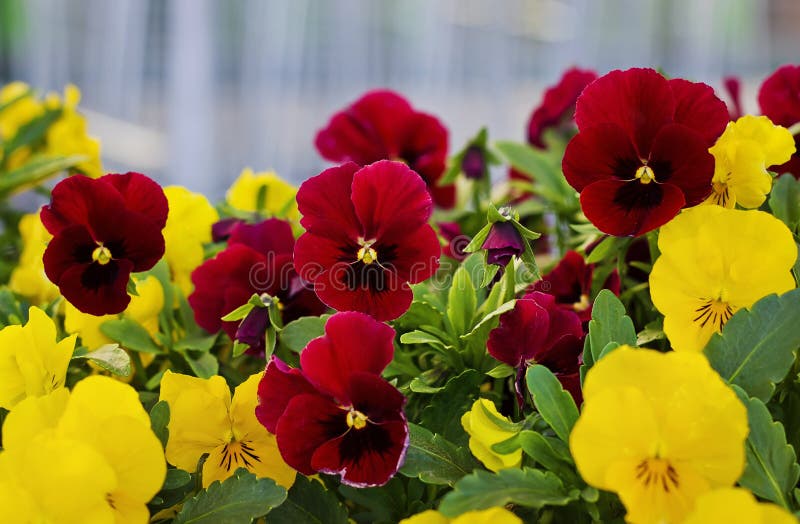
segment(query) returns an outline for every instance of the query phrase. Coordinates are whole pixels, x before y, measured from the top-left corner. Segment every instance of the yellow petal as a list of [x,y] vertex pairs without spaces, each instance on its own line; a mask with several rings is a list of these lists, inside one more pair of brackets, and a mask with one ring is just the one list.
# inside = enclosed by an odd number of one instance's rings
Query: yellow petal
[[29,492],[12,482],[0,480],[0,522],[7,524],[28,524],[45,517],[41,513],[33,497]]
[[[296,221],[300,216],[295,202],[296,188],[282,180],[273,172],[253,173],[252,169],[247,168],[242,171],[239,177],[230,188],[227,193],[227,201],[231,206],[240,210],[252,212],[261,211],[273,215],[279,215],[286,211],[285,217]],[[257,209],[258,197],[260,191],[265,191],[265,202],[262,210]]]
[[139,399],[138,393],[133,387],[106,376],[95,375],[84,378],[75,385],[59,426],[64,432],[75,433],[94,427],[99,431],[103,429],[109,418],[119,416],[125,416],[130,417],[146,427],[150,428],[150,420]]
[[6,449],[21,447],[45,430],[52,430],[56,427],[64,412],[70,395],[69,390],[65,388],[60,388],[49,394],[39,397],[29,397],[17,404],[12,411],[8,413],[2,427],[3,445]]
[[101,332],[100,326],[105,322],[112,319],[116,319],[117,315],[109,315],[97,316],[84,313],[79,310],[69,302],[65,300],[65,314],[64,325],[65,329],[68,333],[75,334],[80,337],[82,345],[86,347],[91,351],[95,350],[102,346],[113,342],[114,341]]
[[235,440],[244,440],[254,436],[261,437],[266,430],[258,421],[255,416],[255,410],[258,403],[258,385],[263,373],[257,373],[252,375],[235,389],[230,409],[230,414]]
[[52,237],[41,222],[38,212],[24,215],[19,222],[19,229],[23,244],[23,248],[20,254],[19,264],[15,267],[10,277],[9,286],[13,291],[31,300],[36,304],[43,304],[51,301],[58,296],[58,289],[46,276],[42,259],[47,243]]
[[504,508],[498,507],[482,510],[470,511],[462,514],[451,521],[451,524],[522,524],[522,520],[512,513]]
[[10,409],[26,397],[26,382],[19,368],[16,355],[18,349],[27,343],[21,326],[11,325],[0,330],[0,407]]
[[509,454],[500,454],[490,450],[493,445],[513,437],[518,432],[498,425],[498,420],[510,423],[509,419],[500,414],[493,403],[487,399],[478,399],[473,404],[472,408],[462,416],[461,422],[466,432],[470,435],[469,442],[469,447],[473,455],[481,461],[489,470],[496,471],[510,467],[518,467],[521,463],[522,453],[521,449]]
[[684,524],[792,524],[798,522],[793,516],[781,508],[773,504],[765,503],[759,503],[750,492],[742,488],[725,488],[708,492],[697,499],[694,510],[684,522]]
[[423,512],[402,520],[401,519],[400,524],[447,524],[451,521],[436,510],[428,510]]
[[142,280],[136,280],[136,287],[138,296],[132,296],[130,302],[123,315],[141,324],[152,336],[159,331],[159,322],[158,318],[164,306],[164,295],[163,288],[159,280],[155,277],[151,275]]

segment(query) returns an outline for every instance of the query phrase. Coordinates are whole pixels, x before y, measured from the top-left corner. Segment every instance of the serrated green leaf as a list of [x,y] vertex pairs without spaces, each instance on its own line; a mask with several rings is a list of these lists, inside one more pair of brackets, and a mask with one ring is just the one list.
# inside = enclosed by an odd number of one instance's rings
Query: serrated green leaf
[[589,323],[589,333],[588,338],[591,355],[590,362],[597,362],[602,351],[611,342],[636,346],[636,332],[632,320],[626,314],[625,308],[618,298],[610,291],[604,289],[599,292],[593,304],[592,319]]
[[162,447],[165,448],[168,440],[169,434],[168,427],[170,416],[170,411],[168,403],[165,401],[158,401],[151,409],[149,415],[151,423],[151,428],[162,444]]
[[240,468],[234,474],[223,482],[215,481],[207,488],[186,502],[172,524],[250,524],[254,519],[266,515],[271,509],[280,505],[287,497],[287,491],[269,478],[258,479],[244,468]]
[[560,479],[554,473],[528,468],[519,469],[510,468],[494,473],[478,470],[456,482],[453,490],[444,497],[439,507],[439,511],[449,517],[454,517],[468,511],[485,509],[510,504],[533,508],[542,508],[546,506],[563,506],[580,497],[580,491],[576,490],[567,491]]
[[750,430],[746,443],[746,468],[738,482],[760,497],[790,509],[791,492],[800,478],[800,465],[798,465],[795,451],[787,442],[783,425],[773,420],[765,404],[757,398],[750,398],[745,391],[737,386],[732,386],[747,408],[748,422]]
[[759,300],[749,309],[738,310],[726,323],[721,334],[714,334],[704,350],[712,367],[729,383],[738,385],[750,395],[766,402],[772,396],[776,384],[784,378],[793,364],[796,350],[800,344],[800,331],[797,327],[800,323],[800,290],[795,289],[780,296],[770,295]]
[[271,511],[266,518],[266,524],[348,524],[347,508],[340,502],[334,491],[327,490],[321,482],[298,474],[285,502]]
[[116,375],[126,377],[131,375],[131,359],[127,352],[116,344],[106,344],[95,350],[82,355],[76,355],[72,359],[84,359],[89,360],[106,370]]
[[769,206],[775,216],[785,223],[793,232],[797,230],[798,224],[800,224],[800,181],[795,179],[793,175],[787,173],[776,179],[769,197]]
[[527,370],[526,375],[527,386],[533,398],[533,402],[538,412],[562,441],[567,442],[571,431],[578,417],[578,410],[571,395],[565,391],[558,380],[549,369],[541,365],[534,365]]
[[434,433],[442,435],[445,439],[457,445],[466,444],[467,436],[460,423],[461,416],[470,409],[472,404],[479,394],[479,387],[483,379],[482,374],[472,368],[448,380],[443,390],[433,395],[421,415],[420,421],[422,426]]
[[324,334],[324,326],[330,316],[326,314],[316,317],[301,317],[285,325],[280,333],[279,338],[282,344],[292,351],[299,353],[304,349],[311,340]]
[[420,478],[423,482],[431,484],[447,484],[452,486],[458,480],[480,466],[466,447],[453,444],[440,435],[432,433],[423,427],[409,422],[409,445],[405,462],[400,471],[403,475]]
[[472,318],[476,309],[476,294],[474,286],[468,272],[462,264],[456,271],[453,277],[451,286],[448,293],[447,315],[454,330],[454,334],[457,336],[464,334],[472,327]]
[[173,490],[184,486],[192,480],[191,474],[181,469],[168,469],[166,477],[161,490]]
[[134,320],[127,318],[119,318],[106,321],[100,325],[100,331],[126,349],[141,352],[158,354],[162,352],[160,348],[155,344],[146,329]]

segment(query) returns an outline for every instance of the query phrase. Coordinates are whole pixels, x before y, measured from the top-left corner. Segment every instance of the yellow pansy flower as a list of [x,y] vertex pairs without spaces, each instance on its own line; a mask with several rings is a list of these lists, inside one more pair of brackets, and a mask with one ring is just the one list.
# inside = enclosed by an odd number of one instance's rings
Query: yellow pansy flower
[[741,488],[725,488],[708,492],[697,499],[694,510],[684,522],[684,524],[796,524],[797,520],[789,513],[775,504],[758,502],[750,492]]
[[52,236],[43,225],[38,212],[24,215],[19,222],[19,230],[23,243],[23,247],[20,257],[19,262],[12,272],[9,284],[11,290],[38,305],[45,304],[55,299],[59,295],[58,288],[46,277],[43,261],[43,255],[47,245]]
[[0,105],[4,105],[10,102],[15,101],[0,112],[0,138],[7,141],[14,136],[21,127],[36,118],[44,114],[45,108],[44,104],[36,98],[29,85],[22,82],[12,82],[0,88]]
[[76,165],[75,169],[93,178],[97,178],[103,174],[100,156],[100,144],[99,140],[88,135],[87,130],[86,119],[76,110],[82,96],[77,86],[70,84],[65,87],[63,103],[55,96],[50,98],[46,103],[50,106],[56,107],[61,106],[62,112],[58,120],[49,127],[46,135],[47,153],[66,156],[77,155],[85,155],[89,159]]
[[449,519],[437,511],[433,510],[429,510],[402,520],[399,524],[522,524],[522,520],[513,513],[501,507],[496,507],[483,510],[479,510],[466,512],[453,519]]
[[170,268],[173,279],[186,297],[192,292],[191,273],[204,261],[204,255],[203,244],[211,242],[211,226],[220,219],[216,210],[202,194],[194,193],[183,187],[177,186],[164,187],[164,192],[168,200],[169,206],[169,214],[166,225],[163,231],[166,246],[165,258]]
[[64,388],[47,396],[25,399],[8,416],[3,427],[4,446],[11,451],[22,449],[42,436],[50,435],[88,447],[99,454],[113,473],[112,480],[105,488],[103,500],[110,509],[116,522],[146,522],[150,516],[146,504],[160,489],[166,475],[166,463],[160,442],[151,429],[149,418],[138,398],[138,393],[131,387],[104,376],[90,376],[79,382],[71,394]]
[[29,319],[25,326],[11,325],[0,330],[0,407],[11,409],[18,403],[27,397],[44,395],[64,386],[67,368],[75,346],[75,335],[69,337],[57,342],[56,326],[43,310],[32,306],[29,310]]
[[790,271],[797,257],[797,248],[790,231],[781,221],[765,212],[726,209],[719,206],[698,206],[685,211],[660,229],[658,245],[662,255],[656,260],[649,278],[651,296],[655,306],[664,316],[664,331],[676,351],[701,351],[714,332],[719,332],[727,321],[738,309],[752,306],[759,299],[773,293],[783,293],[796,287]]
[[[299,213],[295,199],[297,188],[289,184],[279,177],[273,171],[254,173],[251,168],[245,168],[237,179],[229,189],[226,196],[227,202],[233,207],[242,211],[253,212],[259,211],[271,215],[281,216],[293,220],[299,220]],[[258,208],[259,193],[264,192],[263,209]]]
[[500,414],[493,403],[487,399],[478,399],[473,404],[471,410],[464,413],[461,419],[461,423],[464,429],[469,435],[469,448],[473,455],[477,458],[489,469],[493,471],[498,471],[505,468],[517,467],[521,466],[522,454],[521,448],[510,454],[499,454],[491,449],[493,445],[509,439],[518,433],[508,418]]
[[715,158],[715,172],[712,180],[713,192],[706,202],[734,209],[737,203],[743,208],[757,208],[763,203],[771,188],[772,178],[766,169],[770,166],[786,163],[795,151],[794,137],[787,129],[775,125],[765,116],[746,115],[730,123],[714,145],[708,150]]
[[227,383],[222,376],[214,376],[209,379],[202,379],[167,371],[162,378],[160,398],[168,403],[170,408],[169,439],[166,448],[166,459],[176,467],[193,472],[204,452],[209,454],[203,466],[202,473],[203,486],[206,487],[216,480],[223,480],[231,476],[237,468],[244,467],[260,478],[268,477],[288,489],[294,482],[296,472],[285,463],[280,455],[274,435],[270,434],[256,419],[257,389],[261,374],[254,374],[236,388],[232,399]]
[[587,374],[584,384],[584,406],[570,436],[570,448],[579,472],[587,483],[599,489],[616,492],[627,509],[626,522],[664,524],[681,522],[692,509],[696,498],[711,489],[732,486],[742,473],[745,463],[745,441],[748,431],[746,409],[736,395],[710,366],[703,355],[691,352],[660,352],[623,346],[601,359]]

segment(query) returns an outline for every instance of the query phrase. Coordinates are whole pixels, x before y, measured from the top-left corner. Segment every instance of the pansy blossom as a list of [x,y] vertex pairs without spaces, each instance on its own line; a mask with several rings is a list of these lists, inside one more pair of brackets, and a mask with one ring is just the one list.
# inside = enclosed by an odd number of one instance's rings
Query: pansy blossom
[[363,314],[354,312],[335,313],[326,323],[324,335],[311,341],[302,352],[300,358],[301,369],[290,368],[284,362],[273,356],[259,384],[256,415],[267,430],[276,435],[278,447],[286,463],[305,475],[324,473],[340,475],[342,483],[357,487],[383,485],[396,473],[403,461],[408,443],[408,427],[403,410],[406,398],[379,375],[393,359],[394,329]]
[[[780,67],[764,80],[759,90],[758,101],[762,113],[766,116],[775,124],[789,128],[800,122],[800,65],[787,65]],[[789,161],[777,166],[773,166],[771,170],[781,173],[789,172],[796,178],[800,178],[800,133],[795,133],[794,137],[795,145],[795,152]]]

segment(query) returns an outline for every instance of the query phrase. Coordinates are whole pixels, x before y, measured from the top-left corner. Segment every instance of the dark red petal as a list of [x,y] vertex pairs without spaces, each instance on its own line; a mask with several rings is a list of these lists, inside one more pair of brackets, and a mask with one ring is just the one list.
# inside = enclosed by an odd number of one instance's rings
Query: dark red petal
[[[682,125],[672,124],[662,128],[653,143],[650,160],[657,181],[666,182],[679,187],[683,192],[687,207],[696,205],[706,199],[712,190],[711,182],[714,172],[714,158],[708,151],[708,147],[702,136],[698,133]],[[669,176],[664,176],[665,171]]]
[[400,157],[416,172],[423,178],[436,205],[443,208],[451,208],[455,202],[455,185],[439,186],[438,182],[444,172],[446,165],[448,145],[448,131],[436,117],[423,113],[415,113],[408,123]]
[[584,129],[580,132],[568,143],[562,162],[562,167],[565,177],[570,185],[580,192],[588,185],[599,180],[614,178],[619,179],[633,179],[637,169],[642,165],[634,146],[622,127],[615,124],[599,124]]
[[513,309],[501,315],[498,327],[490,332],[487,344],[488,352],[496,359],[513,367],[518,367],[527,360],[532,358],[541,350],[548,336],[549,324],[549,316],[547,311],[534,300],[519,299]]
[[[441,254],[441,246],[433,228],[425,224],[416,231],[408,233],[397,241],[396,257],[391,261],[391,265],[398,274],[400,279],[413,283],[421,282],[431,277],[439,267],[439,261]],[[380,253],[378,253],[379,261],[380,263]]]
[[583,402],[580,375],[579,371],[574,373],[566,374],[556,374],[556,376],[563,388],[571,394],[577,406],[580,407]]
[[240,223],[233,228],[228,241],[228,245],[243,244],[265,255],[269,253],[278,254],[292,254],[295,242],[290,223],[276,218],[271,218],[255,224]]
[[355,213],[351,199],[353,176],[359,169],[358,165],[349,162],[340,166],[328,169],[316,176],[308,179],[300,187],[297,194],[298,209],[303,216],[301,220],[302,226],[310,233],[333,239],[349,239],[354,240],[363,235],[362,228]]
[[682,124],[692,129],[700,134],[709,148],[722,133],[730,119],[726,105],[715,94],[711,87],[703,83],[697,83],[678,78],[669,80],[669,84],[675,99],[675,108],[674,123]]
[[57,283],[62,295],[73,305],[82,312],[98,316],[121,313],[126,309],[130,301],[130,297],[126,290],[132,268],[131,262],[124,260],[113,260],[104,266],[97,263],[75,265],[65,271]]
[[325,335],[311,341],[301,353],[300,360],[304,375],[319,389],[346,404],[350,402],[348,391],[351,376],[355,373],[364,372],[379,375],[391,361],[394,353],[393,340],[395,332],[391,327],[375,320],[369,316],[358,312],[342,312],[334,315],[327,320],[325,327]]
[[317,394],[316,390],[303,376],[300,370],[291,368],[278,358],[273,356],[267,366],[258,386],[258,403],[255,414],[260,423],[270,432],[274,434],[279,420],[292,398],[304,394]]
[[764,81],[759,90],[758,100],[762,113],[767,116],[776,124],[788,127],[800,121],[800,65],[785,65],[780,67],[768,77]]
[[277,444],[282,457],[288,465],[305,475],[311,475],[317,472],[316,468],[312,466],[312,455],[329,441],[337,438],[347,432],[346,411],[331,400],[318,394],[306,394],[294,395],[289,401],[283,413],[278,420],[275,432]]
[[77,264],[90,264],[92,260],[92,253],[97,246],[86,227],[77,223],[60,230],[48,244],[43,255],[43,263],[47,277],[56,285],[66,271]]
[[113,188],[96,180],[79,175],[75,175],[60,181],[54,188],[52,192],[51,203],[43,207],[40,214],[42,222],[51,234],[55,235],[62,229],[74,224],[89,226],[89,230],[93,231],[91,225],[102,221],[116,214],[125,209],[125,204],[119,193]]
[[613,123],[621,126],[634,143],[641,158],[647,158],[652,141],[661,126],[671,122],[675,111],[675,103],[668,81],[659,73],[652,69],[641,69],[637,68],[624,71],[615,70],[599,78],[584,89],[577,102],[575,119],[580,130],[603,123]]
[[432,212],[433,204],[424,182],[420,176],[403,163],[383,160],[362,168],[353,176],[352,191],[352,200],[356,214],[363,227],[364,240],[393,238],[419,228],[428,221]]
[[[413,294],[407,282],[400,281],[396,273],[389,271],[383,273],[379,280],[378,289],[364,285],[358,285],[358,278],[354,279],[354,271],[351,266],[341,263],[328,270],[324,271],[318,275],[314,282],[316,295],[326,304],[334,309],[341,311],[357,311],[368,314],[377,320],[384,321],[394,320],[407,311],[411,304],[413,298]],[[366,281],[373,282],[372,278],[364,277]],[[378,275],[376,267],[372,275]]]
[[743,108],[741,100],[741,87],[742,83],[740,78],[736,76],[726,76],[723,80],[724,87],[729,97],[729,110],[730,120],[733,122],[745,114]]
[[98,222],[94,228],[100,240],[105,240],[115,258],[120,257],[129,260],[133,263],[133,272],[139,272],[149,270],[160,260],[165,251],[165,241],[161,229],[155,226],[152,221],[140,214],[133,212],[121,212],[115,217],[111,216],[104,222]]
[[165,226],[168,214],[168,202],[160,185],[145,175],[133,172],[122,174],[109,174],[99,178],[97,182],[102,182],[115,188],[123,198],[127,209],[144,215],[154,222],[160,230]]
[[353,406],[366,415],[374,422],[380,423],[393,420],[400,421],[405,420],[402,410],[406,403],[407,399],[400,391],[377,374],[367,371],[360,371],[352,374],[349,380],[348,389],[348,394]]
[[531,289],[554,295],[559,303],[570,304],[580,301],[582,294],[590,292],[591,284],[592,268],[586,264],[583,256],[572,250],[567,252],[558,264],[540,280],[534,283]]
[[298,238],[294,248],[294,267],[297,274],[306,281],[314,282],[322,272],[329,269],[338,264],[348,264],[356,262],[359,248],[356,243],[342,243],[338,241],[311,233],[305,233]]
[[529,143],[540,148],[546,148],[543,139],[543,134],[547,129],[561,125],[565,121],[571,121],[574,116],[576,100],[586,86],[597,78],[597,73],[591,70],[583,70],[576,68],[570,68],[563,74],[558,83],[549,87],[545,92],[541,103],[534,111],[529,119],[527,137]]
[[222,219],[216,222],[211,226],[212,240],[214,242],[220,242],[227,241],[235,228],[240,224],[245,223],[242,219],[231,217]]
[[602,180],[590,184],[581,192],[580,201],[584,214],[598,229],[607,234],[618,236],[638,236],[663,225],[676,216],[685,203],[682,191],[676,186],[669,183],[659,184],[655,183],[645,184],[635,181]]

